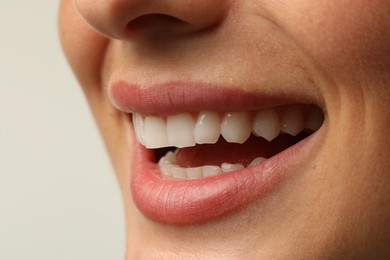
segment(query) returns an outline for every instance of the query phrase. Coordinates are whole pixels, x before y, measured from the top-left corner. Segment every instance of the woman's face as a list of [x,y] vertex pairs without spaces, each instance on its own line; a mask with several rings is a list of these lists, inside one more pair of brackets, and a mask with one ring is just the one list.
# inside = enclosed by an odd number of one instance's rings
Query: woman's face
[[[289,1],[235,0],[186,0],[62,0],[59,21],[61,39],[66,56],[84,91],[105,142],[123,193],[127,225],[128,257],[132,259],[151,258],[188,258],[195,257],[229,259],[310,259],[390,256],[390,138],[388,127],[390,120],[390,2],[381,0],[295,0]],[[180,147],[175,154],[165,155],[168,146]],[[249,165],[256,157],[258,164]]]

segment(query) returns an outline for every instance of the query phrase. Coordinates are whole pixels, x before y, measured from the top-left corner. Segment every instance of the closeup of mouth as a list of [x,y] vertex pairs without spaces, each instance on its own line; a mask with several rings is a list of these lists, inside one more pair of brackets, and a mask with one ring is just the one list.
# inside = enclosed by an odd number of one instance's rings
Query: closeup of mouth
[[[146,109],[142,106],[133,106],[146,96],[139,96],[138,89],[121,82],[111,88],[111,100],[124,112],[132,114],[132,122],[134,129],[133,159],[130,186],[134,201],[138,209],[147,217],[157,222],[184,225],[211,221],[233,213],[243,208],[250,203],[264,197],[291,175],[299,171],[299,165],[305,162],[312,151],[316,135],[324,122],[324,113],[317,105],[289,103],[284,101],[272,106],[272,101],[265,106],[254,109],[253,105],[245,106],[237,102],[235,110],[210,109],[217,103],[227,99],[223,96],[218,97],[216,102],[210,101],[209,106],[205,105],[204,98],[201,105],[182,105],[182,109],[171,107],[175,96],[159,100],[154,111],[150,104]],[[147,100],[152,100],[153,91],[146,94]],[[197,91],[192,97],[195,102],[200,98]],[[183,99],[183,93],[176,92],[176,96]],[[189,90],[186,99],[190,100],[191,92]],[[252,99],[246,102],[252,104]],[[243,106],[243,110],[236,109]],[[200,109],[204,104],[205,109]],[[151,116],[150,111],[154,112]]]

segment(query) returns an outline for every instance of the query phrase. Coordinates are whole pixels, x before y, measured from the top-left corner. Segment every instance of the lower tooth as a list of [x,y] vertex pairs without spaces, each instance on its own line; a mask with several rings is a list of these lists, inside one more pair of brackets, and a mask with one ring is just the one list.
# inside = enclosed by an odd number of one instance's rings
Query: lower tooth
[[173,166],[171,169],[171,173],[174,178],[183,179],[187,179],[186,170],[184,168],[177,166]]
[[[221,167],[213,165],[208,165],[199,167],[195,167],[185,168],[176,165],[176,156],[174,152],[170,151],[164,156],[159,160],[158,164],[162,175],[171,177],[183,180],[188,179],[192,180],[197,179],[204,177],[217,175],[223,173],[240,170],[245,168],[242,164],[238,164],[222,163]],[[246,167],[250,167],[259,164],[267,159],[262,157],[257,157]]]
[[222,163],[221,168],[222,172],[229,172],[238,170],[246,168],[241,164],[236,164]]
[[258,157],[254,159],[247,167],[249,167],[257,165],[261,163],[267,159],[262,157]]
[[163,157],[161,158],[165,158],[172,164],[176,164],[176,156],[174,152],[170,151]]
[[202,166],[202,173],[203,177],[211,176],[216,175],[221,173],[221,168],[218,166],[212,166],[208,165],[206,166]]
[[193,168],[187,168],[186,171],[188,180],[189,179],[198,179],[202,177],[202,168],[200,167],[195,167]]
[[160,164],[159,167],[160,167],[160,171],[163,175],[167,176],[171,176],[171,170],[173,166],[170,164]]

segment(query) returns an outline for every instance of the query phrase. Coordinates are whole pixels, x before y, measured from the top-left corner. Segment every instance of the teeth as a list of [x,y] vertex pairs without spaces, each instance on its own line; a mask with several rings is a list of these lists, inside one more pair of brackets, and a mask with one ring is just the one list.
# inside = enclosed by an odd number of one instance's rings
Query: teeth
[[323,122],[324,118],[322,111],[318,107],[314,107],[316,108],[312,109],[307,113],[305,123],[305,128],[308,129],[315,131],[317,131],[321,126]]
[[221,173],[221,168],[219,166],[205,165],[207,166],[202,166],[202,173],[203,177],[212,176],[216,175]]
[[285,133],[295,136],[299,133],[304,129],[304,119],[302,111],[296,106],[292,106],[283,110],[280,117],[281,130]]
[[187,113],[183,113],[176,115],[172,116],[168,116],[167,121],[167,127],[168,141],[170,146],[175,146],[180,148],[183,147],[195,146],[194,133],[194,127],[195,125],[191,115]]
[[171,173],[174,178],[181,179],[187,179],[186,171],[185,168],[184,168],[177,166],[173,166],[171,169]]
[[[208,111],[200,112],[197,116],[197,120],[194,120],[195,116],[188,113],[183,113],[166,117],[161,117],[145,116],[135,113],[133,115],[133,123],[137,140],[148,148],[158,148],[172,146],[181,147],[190,147],[196,144],[213,144],[217,142],[221,134],[227,142],[243,144],[251,134],[262,137],[269,141],[277,137],[281,131],[289,134],[295,136],[304,129],[315,131],[321,126],[324,118],[322,111],[316,106],[304,113],[304,106],[293,105],[280,108],[274,108],[264,109],[252,112],[232,112],[221,114],[216,112]],[[223,118],[222,123],[220,118]]]
[[219,138],[221,132],[220,129],[220,121],[218,113],[214,112],[201,112],[198,117],[198,119],[194,132],[195,141],[199,144],[210,143],[212,144],[217,142]]
[[134,126],[136,126],[138,127],[135,127],[135,131],[136,137],[139,142],[143,144],[145,144],[144,141],[145,137],[144,136],[144,117],[143,117],[139,114],[135,113],[134,115],[133,113],[133,118]]
[[256,113],[255,118],[253,124],[253,131],[255,135],[260,136],[264,138],[269,141],[273,140],[275,138],[279,135],[280,129],[280,125],[278,116],[277,112],[273,109],[264,109],[266,110],[261,110]]
[[267,159],[262,157],[258,157],[254,159],[247,167],[249,167],[257,165],[266,160]]
[[222,163],[221,168],[222,172],[229,172],[237,170],[244,169],[245,167],[241,164],[236,164]]
[[226,141],[234,143],[238,143],[242,144],[248,139],[252,131],[250,122],[249,113],[243,112],[237,112],[233,113],[226,113],[222,123],[221,132],[222,135]]
[[190,179],[198,179],[202,177],[202,167],[196,167],[192,168],[187,168],[186,170],[187,178]]
[[[223,163],[219,166],[213,165],[208,165],[197,167],[191,167],[187,168],[178,166],[176,162],[175,154],[173,152],[169,152],[160,159],[158,164],[162,175],[179,180],[188,180],[199,179],[204,177],[213,176],[229,172],[240,170],[245,168],[242,164],[236,163],[238,164]],[[260,163],[267,159],[259,157],[250,162],[252,163],[247,166],[249,167]]]
[[167,135],[167,132],[165,119],[156,117],[148,116],[149,117],[145,117],[144,126],[144,143],[147,148],[158,148],[162,147],[169,146]]

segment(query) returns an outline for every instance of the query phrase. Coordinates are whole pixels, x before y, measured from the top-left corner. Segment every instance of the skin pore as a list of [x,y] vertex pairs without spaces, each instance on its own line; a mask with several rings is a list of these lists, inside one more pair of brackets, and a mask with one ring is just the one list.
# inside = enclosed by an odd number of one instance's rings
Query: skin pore
[[[390,136],[387,131],[390,120],[390,2],[379,0],[294,0],[290,1],[236,0],[201,1],[163,0],[61,0],[59,16],[59,32],[65,54],[83,90],[104,140],[122,191],[127,225],[127,259],[196,259],[200,257],[215,259],[305,259],[370,258],[383,259],[390,257],[390,165]],[[296,167],[300,170],[269,195],[252,203],[247,207],[227,217],[201,224],[180,226],[163,224],[146,218],[134,204],[130,188],[134,134],[130,116],[114,107],[109,96],[110,85],[119,80],[128,80],[146,89],[151,85],[168,81],[204,82],[230,89],[263,95],[281,93],[291,98],[292,103],[317,105],[324,112],[325,120],[308,160]]]

